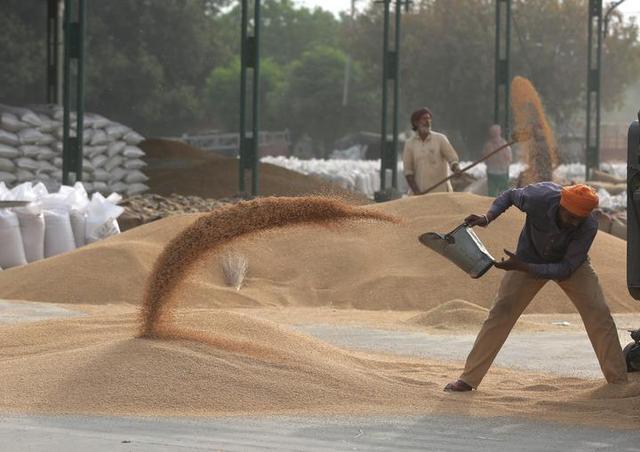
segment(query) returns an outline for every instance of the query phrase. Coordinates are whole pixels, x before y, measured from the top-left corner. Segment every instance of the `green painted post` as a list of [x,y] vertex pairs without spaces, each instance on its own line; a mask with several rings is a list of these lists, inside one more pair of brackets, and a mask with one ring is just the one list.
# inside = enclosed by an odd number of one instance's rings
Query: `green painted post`
[[396,0],[395,19],[395,54],[393,71],[394,87],[393,116],[393,123],[392,127],[393,131],[392,146],[389,151],[389,159],[388,163],[392,172],[392,188],[396,191],[398,186],[397,163],[398,158],[399,106],[399,76],[401,21],[401,12],[402,0]]
[[47,71],[46,75],[47,79],[47,102],[54,105],[60,101],[59,80],[58,70],[60,61],[58,47],[60,40],[59,32],[60,28],[59,7],[59,0],[47,0]]
[[[586,132],[586,150],[585,179],[590,179],[592,169],[599,167],[600,127],[600,104],[601,72],[602,40],[603,17],[602,16],[602,0],[589,0],[588,29],[588,58],[587,91]],[[594,117],[593,110],[595,110],[595,122]],[[594,47],[594,36],[595,38],[595,50]]]
[[[260,34],[261,23],[260,14],[260,0],[255,0],[254,7],[254,31],[253,36],[248,36],[248,7],[247,0],[242,0],[241,25],[242,29],[241,36],[241,81],[240,104],[240,133],[239,188],[241,193],[245,193],[246,186],[245,181],[245,170],[251,170],[251,193],[254,197],[258,194],[259,132],[259,64]],[[251,138],[247,134],[246,117],[247,73],[248,67],[253,69],[252,86],[252,129]]]
[[64,0],[64,50],[63,73],[63,182],[64,186],[70,183],[69,174],[73,157],[73,152],[71,147],[70,134],[70,114],[71,92],[70,88],[71,68],[71,0]]
[[77,93],[76,102],[76,113],[77,117],[76,128],[76,156],[75,163],[76,181],[82,181],[83,175],[83,142],[84,120],[85,94],[85,47],[84,40],[86,33],[86,0],[79,0],[77,30],[78,28],[77,38],[76,71],[77,69],[76,80]]
[[[84,42],[86,15],[86,5],[85,0],[78,0],[78,8],[74,15],[72,11],[72,0],[64,0],[64,45],[63,112],[63,184],[68,185],[76,181],[82,181],[83,145],[84,85]],[[72,60],[76,60],[75,96],[76,114],[76,137],[70,137],[70,111],[72,96],[71,66]],[[76,20],[71,19],[76,14]],[[74,178],[69,177],[74,172]]]
[[[380,190],[376,192],[374,197],[376,201],[385,201],[400,197],[397,187],[398,183],[397,173],[398,145],[399,83],[399,60],[401,17],[401,7],[404,0],[396,0],[394,47],[392,51],[389,47],[390,9],[391,0],[382,0],[384,7],[383,52],[382,112],[381,125],[381,149]],[[393,82],[392,139],[388,140],[387,128],[388,108],[388,83],[391,79]],[[387,189],[387,170],[391,170],[391,187]]]
[[383,39],[383,58],[382,101],[381,134],[381,148],[380,152],[381,162],[381,167],[380,178],[381,182],[380,191],[383,192],[386,190],[386,169],[387,147],[387,120],[388,106],[387,93],[389,57],[389,28],[390,0],[383,0],[384,8]]
[[260,8],[260,0],[255,0],[254,15],[254,57],[253,80],[253,112],[253,125],[251,159],[252,187],[252,195],[255,196],[258,194],[258,173],[259,151],[259,99],[260,49],[260,31],[261,27]]
[[495,63],[494,86],[494,124],[500,124],[507,137],[510,133],[510,91],[511,71],[510,64],[511,42],[511,0],[496,0],[495,29]]
[[246,139],[246,78],[248,53],[247,44],[248,9],[247,0],[241,0],[241,60],[240,89],[240,125],[239,148],[239,189],[240,193],[245,193],[245,180],[244,173],[245,169]]

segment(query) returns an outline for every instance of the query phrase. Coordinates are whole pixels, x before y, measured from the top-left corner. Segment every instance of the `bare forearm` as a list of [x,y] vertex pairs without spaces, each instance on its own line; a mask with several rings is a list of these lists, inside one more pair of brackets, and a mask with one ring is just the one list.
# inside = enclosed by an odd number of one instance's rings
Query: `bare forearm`
[[413,194],[420,194],[420,190],[419,190],[415,181],[415,177],[412,175],[406,175],[406,179],[409,186],[410,187]]

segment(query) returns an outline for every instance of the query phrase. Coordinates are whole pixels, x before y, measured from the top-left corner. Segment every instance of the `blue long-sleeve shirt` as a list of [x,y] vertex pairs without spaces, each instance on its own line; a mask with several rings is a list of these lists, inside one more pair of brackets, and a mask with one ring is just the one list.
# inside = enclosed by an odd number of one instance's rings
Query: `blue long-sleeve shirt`
[[516,252],[516,256],[529,264],[530,271],[534,276],[546,279],[562,280],[567,278],[587,260],[589,251],[598,230],[597,221],[592,213],[576,228],[561,229],[556,221],[561,195],[561,186],[550,182],[541,182],[521,188],[507,190],[497,197],[487,213],[492,221],[513,205],[526,213],[526,221],[519,238]]

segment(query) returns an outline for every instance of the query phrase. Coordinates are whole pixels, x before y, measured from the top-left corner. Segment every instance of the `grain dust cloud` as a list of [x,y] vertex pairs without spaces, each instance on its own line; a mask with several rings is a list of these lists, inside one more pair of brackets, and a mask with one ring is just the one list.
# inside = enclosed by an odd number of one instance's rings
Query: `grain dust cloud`
[[540,98],[535,88],[529,80],[523,77],[516,76],[511,83],[511,104],[515,131],[524,131],[532,137],[527,141],[522,143],[526,163],[528,167],[521,176],[520,186],[541,181],[550,181],[553,177],[553,170],[558,164],[557,147],[552,130],[546,118]]

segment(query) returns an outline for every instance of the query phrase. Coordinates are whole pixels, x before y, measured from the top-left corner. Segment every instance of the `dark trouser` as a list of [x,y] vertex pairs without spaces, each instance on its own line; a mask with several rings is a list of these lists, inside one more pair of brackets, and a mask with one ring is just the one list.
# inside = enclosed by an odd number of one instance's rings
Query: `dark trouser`
[[487,173],[488,193],[489,196],[495,197],[497,196],[509,188],[509,178],[508,173],[498,174]]
[[[507,271],[503,279],[496,298],[495,303],[481,329],[466,362],[464,371],[460,379],[476,389],[485,375],[519,317],[537,293],[549,281],[536,278],[527,273],[518,271]],[[567,295],[579,312],[605,378],[610,383],[625,383],[627,379],[626,365],[614,321],[612,318],[597,276],[589,262],[585,262],[568,279],[556,282]]]

